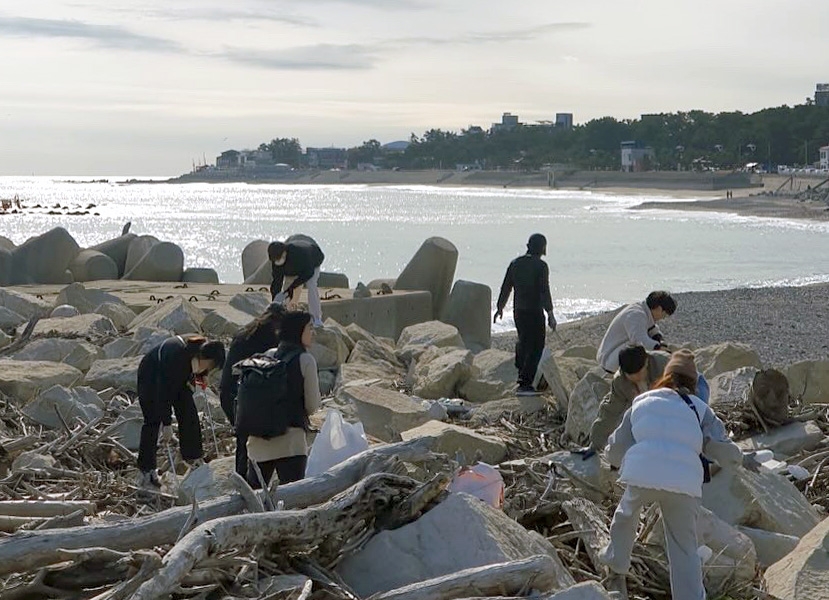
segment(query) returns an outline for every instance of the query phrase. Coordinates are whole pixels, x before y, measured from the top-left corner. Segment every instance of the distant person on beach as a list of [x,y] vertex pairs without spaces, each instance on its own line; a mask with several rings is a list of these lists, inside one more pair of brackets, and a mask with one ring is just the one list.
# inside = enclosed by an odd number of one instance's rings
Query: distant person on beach
[[547,312],[547,325],[555,332],[556,326],[549,284],[549,266],[540,258],[546,254],[547,241],[544,235],[536,233],[530,236],[527,246],[527,252],[510,263],[505,275],[501,288],[494,317],[494,322],[503,317],[503,312],[512,291],[514,290],[513,312],[518,338],[515,349],[515,365],[519,372],[517,395],[524,396],[540,394],[532,386],[546,340],[544,312]]
[[672,598],[676,600],[704,600],[706,593],[703,582],[702,562],[698,552],[697,526],[704,479],[703,454],[725,469],[739,468],[740,463],[755,471],[759,466],[753,454],[743,455],[739,447],[730,440],[723,424],[710,408],[695,395],[697,372],[692,353],[681,349],[671,356],[663,376],[653,385],[653,389],[637,396],[610,438],[607,456],[609,464],[620,469],[619,482],[627,487],[614,514],[610,530],[610,541],[598,556],[611,573],[605,584],[608,590],[626,593],[626,580],[642,507],[658,503],[662,515],[669,567]]
[[272,264],[272,276],[271,293],[273,301],[281,304],[293,297],[294,290],[305,284],[308,291],[308,301],[309,311],[312,316],[314,326],[322,326],[322,317],[318,286],[321,265],[325,257],[318,244],[311,237],[301,234],[296,234],[289,237],[283,242],[276,241],[269,244],[268,249],[268,257]]
[[[321,402],[317,365],[313,355],[307,350],[313,345],[314,333],[310,314],[303,311],[292,311],[284,314],[281,321],[280,342],[277,348],[268,351],[267,355],[287,362],[287,413],[283,416],[288,426],[283,434],[268,438],[249,435],[247,442],[249,465],[247,476],[248,483],[255,489],[267,487],[274,473],[278,476],[280,484],[304,479],[308,452],[306,434],[310,427],[309,416],[319,409]],[[254,461],[259,469],[254,468]]]
[[657,322],[674,313],[677,307],[676,301],[667,291],[652,291],[643,302],[627,305],[612,320],[600,344],[597,354],[597,361],[606,372],[613,374],[619,369],[619,352],[628,345],[641,345],[647,350],[665,349],[662,332],[658,329]]
[[193,396],[195,386],[203,383],[210,372],[223,367],[225,360],[225,349],[221,342],[208,340],[200,335],[171,337],[149,351],[140,362],[137,374],[137,385],[139,401],[144,421],[142,428],[137,462],[140,472],[139,485],[143,487],[161,487],[156,471],[157,449],[160,429],[162,441],[169,445],[173,442],[172,417],[174,412],[177,420],[182,459],[195,464],[203,457],[202,440],[198,413]]
[[[278,346],[281,323],[286,310],[283,305],[276,303],[271,303],[263,314],[252,321],[239,332],[232,340],[223,369],[220,387],[220,400],[222,408],[230,423],[235,425],[236,403],[238,388],[238,379],[233,374],[233,366],[240,361],[249,358],[255,354],[262,354]],[[236,470],[242,477],[246,477],[248,472],[247,436],[236,431]]]

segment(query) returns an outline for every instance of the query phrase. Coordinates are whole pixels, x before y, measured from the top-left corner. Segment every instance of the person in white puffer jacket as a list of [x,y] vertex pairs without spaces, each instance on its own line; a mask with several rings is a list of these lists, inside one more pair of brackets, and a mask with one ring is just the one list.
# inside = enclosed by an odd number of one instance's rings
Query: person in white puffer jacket
[[613,519],[610,530],[610,542],[600,555],[610,572],[609,587],[624,587],[624,575],[628,572],[641,509],[654,502],[659,504],[663,518],[673,600],[703,600],[705,596],[701,560],[698,555],[697,520],[701,503],[703,479],[702,454],[725,468],[737,467],[744,462],[740,448],[729,440],[724,425],[709,407],[694,394],[697,377],[693,354],[685,349],[673,354],[665,369],[663,377],[654,384],[653,389],[636,397],[609,441],[607,457],[610,464],[620,469],[619,481],[627,486]]

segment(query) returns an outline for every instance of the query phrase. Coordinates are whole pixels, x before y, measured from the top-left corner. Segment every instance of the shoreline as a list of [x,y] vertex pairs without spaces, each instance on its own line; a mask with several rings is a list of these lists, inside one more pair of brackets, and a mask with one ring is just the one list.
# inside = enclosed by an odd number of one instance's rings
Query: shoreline
[[820,222],[829,221],[829,206],[824,203],[797,199],[792,197],[755,195],[753,196],[738,196],[731,199],[719,198],[705,200],[668,202],[648,201],[630,208],[630,210],[665,210],[703,212],[718,212],[744,216],[789,219],[811,220]]

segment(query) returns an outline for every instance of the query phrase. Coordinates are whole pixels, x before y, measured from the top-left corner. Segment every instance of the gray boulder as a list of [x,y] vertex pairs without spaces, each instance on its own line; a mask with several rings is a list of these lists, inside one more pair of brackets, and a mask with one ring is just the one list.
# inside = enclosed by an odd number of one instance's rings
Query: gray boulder
[[732,405],[741,402],[748,394],[753,381],[759,370],[754,367],[745,367],[735,370],[722,373],[713,378],[708,380],[710,390],[709,405],[713,407],[720,405]]
[[454,458],[458,452],[462,453],[468,463],[475,462],[477,456],[480,452],[480,460],[492,465],[497,465],[506,458],[507,452],[506,445],[500,439],[480,434],[470,429],[452,424],[432,420],[420,426],[400,433],[404,442],[422,437],[434,438],[433,451],[446,454]]
[[414,369],[414,380],[413,391],[415,395],[427,399],[454,398],[457,394],[457,389],[469,379],[472,373],[473,354],[468,350],[449,348],[430,348],[420,356]]
[[201,330],[206,334],[215,337],[232,337],[247,325],[253,318],[253,316],[230,306],[220,306],[208,313],[207,313],[200,326]]
[[398,529],[382,531],[371,539],[362,550],[345,558],[336,569],[339,575],[362,598],[467,569],[541,555],[551,556],[555,564],[556,581],[552,589],[568,588],[575,583],[570,574],[560,561],[554,548],[542,535],[527,530],[500,511],[471,496],[461,493],[452,493],[443,501],[413,522]]
[[235,493],[235,488],[231,482],[231,474],[235,472],[235,458],[230,456],[213,460],[209,463],[204,464],[192,471],[181,481],[178,491],[180,504],[189,504],[194,499],[200,503],[215,498]]
[[246,280],[260,269],[262,265],[268,262],[267,248],[270,242],[263,240],[254,240],[245,246],[242,252],[241,258],[243,274],[243,279]]
[[83,378],[83,373],[74,367],[63,363],[44,361],[23,361],[3,359],[0,362],[0,390],[12,398],[17,404],[22,405],[32,399],[41,391],[56,385],[72,387]]
[[140,435],[143,422],[143,415],[139,403],[136,401],[119,414],[115,422],[110,430],[110,436],[131,451],[138,451],[140,443]]
[[12,281],[13,261],[12,253],[10,250],[0,247],[0,286],[6,286],[11,285]]
[[71,283],[71,275],[68,271],[68,266],[81,249],[72,236],[63,227],[57,227],[47,232],[32,238],[16,248],[12,253],[12,262],[11,283],[15,285],[35,283],[52,284]]
[[131,233],[128,233],[121,236],[91,247],[90,250],[98,251],[112,259],[116,265],[118,274],[118,278],[122,277],[125,271],[126,264],[129,248],[132,242],[137,236]]
[[148,326],[138,326],[134,331],[132,340],[138,345],[134,355],[145,354],[152,348],[160,344],[175,334],[171,331],[166,329]]
[[69,365],[83,372],[88,371],[94,361],[103,357],[104,351],[97,346],[88,342],[76,339],[42,338],[30,342],[22,349],[13,355],[13,359],[19,361],[40,361],[61,362]]
[[105,302],[95,307],[93,313],[109,318],[119,331],[126,331],[132,322],[136,317],[136,313],[126,305],[121,303]]
[[432,237],[423,242],[421,246],[397,279],[394,286],[394,290],[423,290],[431,292],[433,315],[435,319],[439,318],[449,297],[453,282],[458,259],[458,250],[450,241],[439,237]]
[[328,368],[337,367],[345,362],[350,355],[344,334],[338,329],[324,326],[315,328],[315,336],[314,343],[310,351],[314,356],[320,368]]
[[271,303],[271,298],[269,292],[245,292],[234,295],[229,302],[229,306],[255,317],[262,315]]
[[13,330],[27,321],[27,319],[11,310],[0,305],[0,330]]
[[358,416],[367,434],[381,440],[388,442],[393,442],[401,440],[401,433],[424,424],[430,420],[428,409],[418,401],[398,392],[376,387],[355,386],[347,388],[338,396],[351,402],[356,406]]
[[357,324],[353,323],[346,326],[345,330],[348,336],[356,346],[359,341],[364,340],[374,344],[383,344],[393,350],[395,347],[395,341],[390,338],[385,338],[374,334],[366,330]]
[[0,288],[0,305],[13,312],[23,317],[27,321],[35,317],[44,317],[49,314],[53,306],[45,300],[29,294],[10,289]]
[[184,260],[183,250],[178,246],[170,242],[160,242],[151,247],[133,268],[125,273],[124,279],[133,280],[169,282],[176,282],[182,280]]
[[785,370],[785,374],[790,384],[791,396],[802,398],[803,402],[816,404],[829,403],[829,360],[811,360],[795,363]]
[[800,541],[798,537],[781,534],[748,527],[740,526],[736,528],[751,540],[755,548],[757,556],[757,562],[762,568],[766,568],[779,561],[794,550]]
[[79,282],[84,282],[102,280],[116,280],[119,276],[118,267],[114,260],[108,256],[98,251],[89,249],[85,249],[80,251],[68,265],[68,269],[72,273],[74,281]]
[[603,398],[610,390],[610,382],[606,379],[600,369],[596,368],[588,373],[575,387],[570,395],[565,427],[565,432],[569,438],[578,444],[585,444],[589,437],[591,427],[598,415],[599,406]]
[[0,235],[0,250],[5,250],[11,252],[17,247],[15,243],[10,239],[4,236]]
[[737,442],[744,451],[753,451],[767,449],[772,450],[778,459],[784,460],[803,451],[814,450],[824,439],[823,432],[815,421],[802,422],[796,421],[772,430],[768,433],[759,434]]
[[106,344],[103,348],[104,354],[103,358],[109,359],[118,358],[123,358],[129,356],[133,356],[137,354],[135,351],[140,347],[133,339],[122,337],[123,338],[118,338]]
[[143,356],[114,359],[101,359],[94,362],[83,380],[84,384],[98,391],[111,387],[122,391],[137,392],[137,372],[139,364]]
[[328,272],[321,272],[318,281],[318,287],[323,288],[330,288],[349,289],[350,287],[348,278],[345,274]]
[[50,313],[49,318],[67,318],[81,315],[78,309],[73,306],[67,304],[63,304],[55,307]]
[[[37,322],[32,334],[33,338],[48,336],[68,338],[97,338],[116,334],[117,330],[109,318],[95,314],[83,314],[73,317],[53,318],[43,319]],[[18,327],[18,334],[22,333],[23,326]]]
[[72,283],[61,290],[56,298],[55,305],[70,305],[76,307],[80,313],[86,314],[95,312],[95,308],[103,303],[119,304],[123,305],[124,303],[119,297],[95,288],[87,288],[81,283]]
[[148,327],[169,330],[176,334],[200,333],[200,325],[205,319],[205,313],[194,304],[179,296],[174,296],[155,306],[146,310],[137,316],[129,326],[130,331],[135,331],[140,327]]
[[87,387],[75,387],[70,389],[62,386],[56,385],[39,394],[36,399],[26,405],[21,412],[34,421],[48,428],[59,429],[62,425],[58,412],[70,427],[79,419],[85,423],[103,415],[104,409],[104,404],[95,391]]
[[0,348],[4,348],[6,347],[12,343],[12,338],[3,331],[0,328]]
[[457,329],[453,326],[437,321],[430,321],[409,326],[402,330],[396,345],[397,354],[406,364],[416,359],[431,346],[440,348],[451,347],[464,348],[463,341]]
[[697,368],[707,379],[711,379],[723,373],[736,370],[745,367],[753,367],[757,369],[762,369],[762,364],[759,355],[749,345],[732,342],[726,342],[699,349],[694,352]]
[[217,272],[211,268],[201,268],[191,267],[184,270],[181,277],[181,281],[184,282],[210,284],[219,284],[219,278]]
[[487,349],[491,346],[491,327],[492,293],[491,289],[488,285],[461,280],[455,282],[441,317],[441,321],[455,326],[458,330],[466,347],[476,352]]
[[129,272],[140,262],[153,246],[161,242],[155,237],[150,235],[134,236],[129,244],[124,267],[124,274]]
[[327,328],[337,330],[345,343],[349,353],[352,351],[355,345],[355,341],[348,332],[347,328],[331,318],[326,318],[323,325]]
[[789,600],[829,600],[829,519],[824,519],[821,523],[806,533],[792,552],[766,570],[765,577],[768,593],[774,597]]
[[514,363],[514,354],[497,349],[483,350],[474,356],[472,375],[468,380],[461,385],[459,392],[462,397],[472,402],[487,402],[503,398],[509,395],[515,390],[518,373]]

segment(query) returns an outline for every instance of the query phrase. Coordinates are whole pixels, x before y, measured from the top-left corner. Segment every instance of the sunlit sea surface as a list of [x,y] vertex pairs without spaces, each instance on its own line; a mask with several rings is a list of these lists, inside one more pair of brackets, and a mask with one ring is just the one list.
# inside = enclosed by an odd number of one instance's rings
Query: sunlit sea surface
[[[70,182],[66,177],[0,178],[0,199],[18,195],[28,207],[40,203],[44,208],[0,217],[0,233],[17,243],[56,226],[63,226],[85,247],[118,235],[125,222],[132,221],[132,231],[175,242],[184,249],[186,266],[215,268],[223,282],[242,282],[241,251],[253,239],[275,239],[299,232],[313,236],[327,255],[323,270],[347,273],[352,285],[398,274],[426,237],[441,236],[453,241],[460,252],[456,277],[491,285],[494,303],[508,261],[524,252],[527,237],[536,231],[547,235],[552,292],[559,322],[575,319],[643,298],[649,290],[699,291],[748,286],[798,285],[829,281],[829,223],[747,217],[719,213],[627,210],[644,200],[672,200],[668,197],[607,194],[601,192],[486,188],[448,188],[417,186],[297,186],[226,184],[154,184],[120,185],[124,178],[108,177],[109,183]],[[56,204],[74,209],[92,204],[99,216],[66,216],[45,214]],[[514,328],[510,314],[495,330]]]

